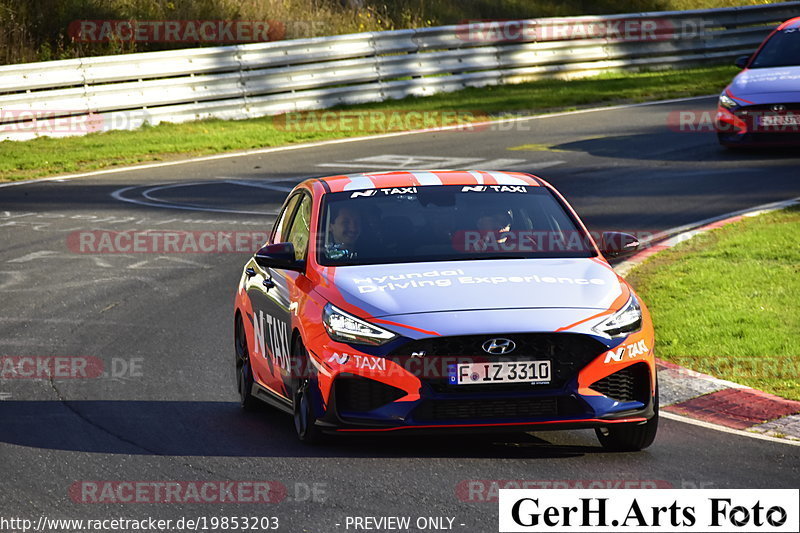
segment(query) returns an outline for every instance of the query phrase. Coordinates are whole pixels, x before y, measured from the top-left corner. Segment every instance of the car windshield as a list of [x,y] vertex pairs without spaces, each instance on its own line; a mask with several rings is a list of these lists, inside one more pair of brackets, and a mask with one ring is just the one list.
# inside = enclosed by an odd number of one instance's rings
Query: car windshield
[[800,31],[796,28],[790,28],[777,32],[766,42],[761,50],[750,65],[750,68],[766,68],[775,67],[796,66],[800,65]]
[[326,194],[324,199],[318,241],[318,261],[323,266],[488,259],[525,258],[590,257],[596,255],[591,239],[576,223],[557,198],[545,187],[509,185],[460,185],[387,188]]

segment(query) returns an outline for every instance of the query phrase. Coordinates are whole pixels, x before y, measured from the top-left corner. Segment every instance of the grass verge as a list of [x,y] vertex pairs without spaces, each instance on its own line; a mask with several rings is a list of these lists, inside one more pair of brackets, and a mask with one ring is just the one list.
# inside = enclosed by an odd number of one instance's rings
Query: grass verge
[[673,248],[655,255],[634,270],[628,277],[651,311],[656,332],[658,357],[692,369],[795,400],[800,400],[800,315],[797,311],[797,303],[800,298],[800,249],[797,245],[797,236],[800,231],[800,205],[744,220],[700,235]]
[[[89,171],[116,166],[174,159],[208,154],[378,133],[374,128],[367,131],[356,127],[328,129],[311,127],[287,128],[279,116],[236,121],[210,120],[179,124],[162,124],[133,131],[115,131],[91,134],[80,137],[53,138],[43,137],[26,142],[10,141],[0,142],[0,181],[13,181],[56,174]],[[734,67],[720,66],[678,71],[608,74],[572,81],[547,80],[439,94],[422,98],[410,98],[338,109],[386,111],[463,111],[477,120],[485,119],[486,115],[537,114],[589,106],[616,104],[718,93],[738,70]],[[403,130],[403,124],[388,125],[388,131]]]

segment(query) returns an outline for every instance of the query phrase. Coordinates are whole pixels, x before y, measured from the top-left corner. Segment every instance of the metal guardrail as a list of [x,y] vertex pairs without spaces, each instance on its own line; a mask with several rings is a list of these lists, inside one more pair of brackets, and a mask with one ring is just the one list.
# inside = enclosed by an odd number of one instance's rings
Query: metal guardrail
[[571,28],[647,22],[657,28],[651,39],[629,40],[610,37],[572,38],[578,35],[561,35],[559,39],[537,40],[532,31],[511,40],[501,34],[483,34],[479,39],[470,38],[468,25],[366,33],[287,41],[86,58],[6,66],[0,66],[0,139],[24,140],[43,135],[62,136],[111,129],[135,129],[144,123],[179,122],[209,118],[240,119],[360,103],[531,80],[546,77],[579,77],[610,70],[671,68],[724,62],[754,50],[777,23],[800,14],[800,1],[720,9],[526,20],[518,23],[528,28],[561,26]]

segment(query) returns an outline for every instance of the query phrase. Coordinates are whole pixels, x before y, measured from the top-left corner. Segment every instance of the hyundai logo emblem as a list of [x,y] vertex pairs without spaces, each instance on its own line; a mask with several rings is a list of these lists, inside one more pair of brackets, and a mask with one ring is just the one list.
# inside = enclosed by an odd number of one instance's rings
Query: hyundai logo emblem
[[786,111],[786,106],[782,104],[776,104],[778,105],[774,105],[771,107],[772,111],[777,112],[782,112]]
[[516,345],[514,342],[509,339],[503,338],[494,338],[483,343],[482,348],[487,353],[494,355],[501,355],[509,353],[515,349]]

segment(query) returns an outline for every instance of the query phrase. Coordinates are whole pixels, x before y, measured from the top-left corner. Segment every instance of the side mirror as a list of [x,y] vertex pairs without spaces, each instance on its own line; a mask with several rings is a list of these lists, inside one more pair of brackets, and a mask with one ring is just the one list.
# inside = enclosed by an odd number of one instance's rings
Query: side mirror
[[736,66],[741,69],[745,69],[751,58],[750,54],[744,56],[740,56],[736,58],[735,63]]
[[618,232],[603,232],[600,247],[602,253],[607,256],[614,257],[637,250],[640,244],[637,238],[630,234]]
[[300,271],[303,271],[305,267],[305,261],[295,259],[295,252],[293,243],[278,243],[265,246],[258,250],[254,256],[255,261],[261,268],[273,268]]

